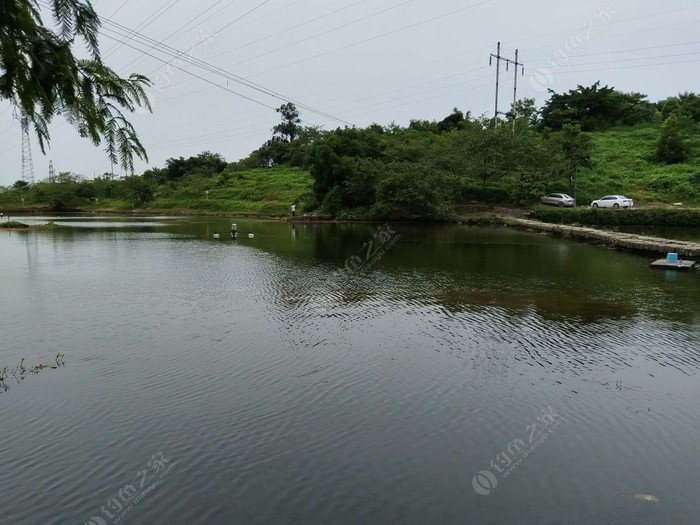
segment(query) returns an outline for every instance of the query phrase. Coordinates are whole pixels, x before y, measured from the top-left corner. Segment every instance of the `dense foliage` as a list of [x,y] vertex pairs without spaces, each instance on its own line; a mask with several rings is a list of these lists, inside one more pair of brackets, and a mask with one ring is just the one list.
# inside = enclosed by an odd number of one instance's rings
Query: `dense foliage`
[[617,125],[633,125],[653,120],[656,110],[655,105],[645,100],[647,96],[639,93],[622,93],[608,86],[600,87],[600,81],[589,87],[578,86],[575,90],[570,90],[566,93],[558,94],[550,90],[550,98],[541,111],[541,126],[559,130],[568,124],[579,125],[583,131],[601,131]]
[[[60,114],[77,129],[80,135],[89,138],[96,146],[104,141],[106,151],[112,162],[121,164],[125,170],[133,171],[133,155],[147,160],[146,152],[124,112],[133,112],[136,106],[151,107],[143,88],[151,84],[145,76],[135,74],[123,79],[101,61],[97,39],[100,20],[90,3],[77,0],[52,0],[43,5],[37,0],[3,0],[0,4],[0,99],[10,100],[34,128],[43,152],[50,139],[49,125],[54,117]],[[52,30],[45,26],[41,17],[41,6],[49,7],[57,29]],[[77,58],[72,51],[77,38],[86,45],[90,58]]]
[[90,180],[65,173],[55,181],[43,181],[30,188],[20,181],[0,194],[0,205],[39,204],[60,210],[82,207],[128,208],[149,206],[155,209],[195,209],[285,214],[293,202],[302,213],[314,212],[346,219],[440,219],[452,215],[457,208],[478,203],[530,206],[548,192],[569,192],[581,206],[608,193],[622,193],[641,201],[700,203],[700,144],[698,133],[699,96],[687,92],[652,105],[640,94],[625,94],[598,84],[555,95],[539,110],[532,99],[519,100],[507,115],[508,121],[478,118],[456,108],[442,120],[412,120],[407,127],[371,125],[365,128],[341,128],[325,131],[303,125],[297,108],[290,102],[279,107],[280,123],[272,128],[272,137],[246,158],[230,164],[218,153],[204,152],[190,158],[169,158],[163,168],[152,168],[140,175],[115,180],[107,175]]
[[646,225],[669,226],[700,226],[700,210],[688,209],[643,209],[618,211],[610,209],[578,208],[574,209],[551,208],[538,208],[531,214],[532,218],[546,222],[564,224],[601,225]]

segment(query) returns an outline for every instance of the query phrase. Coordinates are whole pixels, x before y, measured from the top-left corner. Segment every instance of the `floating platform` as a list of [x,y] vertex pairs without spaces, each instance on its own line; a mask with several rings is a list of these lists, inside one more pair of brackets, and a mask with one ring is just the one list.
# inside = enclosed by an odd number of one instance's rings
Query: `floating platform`
[[669,261],[666,259],[660,259],[651,263],[650,266],[653,268],[663,269],[682,270],[689,270],[695,268],[698,262],[691,260],[682,260],[680,259],[674,262]]

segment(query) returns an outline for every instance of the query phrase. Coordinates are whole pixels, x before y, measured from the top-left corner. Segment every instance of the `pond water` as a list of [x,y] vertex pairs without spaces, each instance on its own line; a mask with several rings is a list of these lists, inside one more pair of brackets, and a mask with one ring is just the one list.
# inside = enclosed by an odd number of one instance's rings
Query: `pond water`
[[[114,523],[373,524],[554,523],[694,523],[700,515],[696,481],[700,460],[700,273],[652,271],[645,257],[508,229],[451,225],[295,224],[210,218],[69,218],[57,218],[54,229],[0,232],[0,368],[9,367],[0,396],[0,524]],[[56,366],[21,374],[21,358],[26,368],[42,363]],[[238,222],[239,239],[229,239],[230,222]]]

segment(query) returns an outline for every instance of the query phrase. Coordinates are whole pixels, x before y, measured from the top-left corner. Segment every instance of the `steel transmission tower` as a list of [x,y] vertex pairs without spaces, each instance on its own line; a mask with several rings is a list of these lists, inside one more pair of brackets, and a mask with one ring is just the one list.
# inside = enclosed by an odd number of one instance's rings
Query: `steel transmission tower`
[[49,166],[48,179],[51,183],[55,182],[55,172],[52,160],[49,161]]
[[34,177],[33,164],[31,152],[31,146],[29,134],[28,118],[23,114],[20,119],[22,134],[22,180],[31,185],[35,184]]

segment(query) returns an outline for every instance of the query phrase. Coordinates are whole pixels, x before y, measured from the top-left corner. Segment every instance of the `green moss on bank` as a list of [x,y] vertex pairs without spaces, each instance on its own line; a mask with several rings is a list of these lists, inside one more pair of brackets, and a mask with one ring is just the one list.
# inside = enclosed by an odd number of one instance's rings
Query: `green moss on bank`
[[7,221],[3,222],[0,222],[0,229],[28,229],[31,228],[27,225],[23,223],[16,221]]

